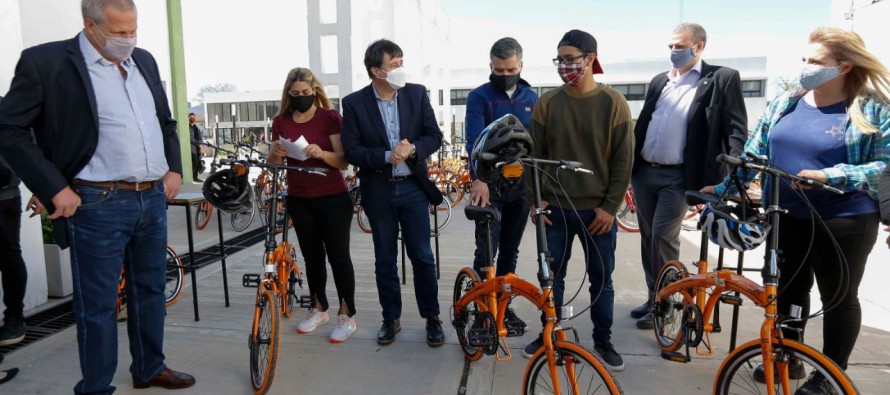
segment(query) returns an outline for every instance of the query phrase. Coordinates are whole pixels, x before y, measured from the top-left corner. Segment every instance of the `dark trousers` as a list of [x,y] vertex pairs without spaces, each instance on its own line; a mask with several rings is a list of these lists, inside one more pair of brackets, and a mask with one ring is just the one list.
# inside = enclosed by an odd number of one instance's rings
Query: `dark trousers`
[[[834,307],[826,311],[823,318],[823,353],[845,369],[859,334],[861,322],[861,308],[858,296],[858,289],[863,276],[868,256],[876,242],[879,218],[877,213],[847,217],[824,219],[827,229],[817,222],[815,229],[815,237],[811,244],[810,240],[813,227],[810,219],[802,220],[782,215],[780,221],[779,248],[784,253],[778,265],[780,272],[778,306],[778,314],[789,314],[791,304],[803,307],[801,318],[810,315],[810,292],[815,278],[824,308]],[[850,270],[843,272],[842,261],[829,236],[829,232],[836,240]],[[796,331],[784,330],[784,335],[791,339],[799,340],[800,336]],[[806,326],[805,322],[792,324],[800,329]]]
[[[617,226],[614,222],[610,232],[602,235],[592,235],[586,228],[597,217],[594,210],[578,210],[577,214],[573,211],[559,208],[551,205],[547,207],[551,212],[548,217],[552,223],[546,230],[548,248],[552,258],[551,271],[554,279],[553,292],[557,314],[561,316],[568,262],[571,257],[572,246],[575,236],[579,238],[586,257],[585,262],[588,277],[591,305],[590,314],[593,325],[593,339],[595,343],[605,343],[611,341],[611,328],[613,323],[614,293],[612,278],[615,262],[615,250],[617,246]],[[542,324],[544,319],[542,314]]]
[[199,174],[200,174],[201,168],[201,156],[200,154],[196,152],[192,152],[191,156],[192,158],[192,167],[194,178],[197,179]]
[[685,199],[685,185],[682,169],[655,168],[645,164],[640,166],[632,180],[632,187],[636,205],[641,237],[641,261],[644,271],[650,302],[653,296],[654,283],[663,265],[670,260],[677,260],[679,256],[680,241],[679,236],[684,215],[687,210]]
[[[528,220],[528,209],[529,205],[523,190],[496,190],[492,188],[490,198],[490,206],[501,212],[501,222],[491,222],[491,240],[493,252],[492,256],[496,258],[496,276],[501,276],[511,273],[515,273],[520,243]],[[476,250],[473,267],[479,273],[483,267],[488,265],[487,258],[487,245],[485,237],[486,228],[477,221],[475,231]]]
[[[430,222],[429,203],[425,194],[412,176],[405,180],[390,183],[391,193],[389,201],[382,205],[385,209],[378,211],[366,210],[371,227],[375,254],[375,271],[380,303],[384,320],[394,320],[400,318],[402,311],[398,265],[399,248],[398,244],[399,230],[413,269],[415,295],[421,317],[427,318],[439,315],[438,290],[435,262],[430,243]],[[362,203],[381,198],[367,193],[362,190]]]
[[0,201],[0,274],[2,274],[3,302],[6,307],[3,318],[8,321],[23,319],[24,298],[27,280],[27,271],[25,263],[22,257],[22,252],[20,244],[20,236],[22,205],[21,196]]
[[354,207],[347,192],[334,195],[312,198],[301,198],[288,196],[287,201],[288,210],[293,221],[299,244],[305,263],[305,268],[310,295],[313,300],[313,306],[318,305],[323,311],[327,311],[329,307],[326,291],[327,278],[326,257],[330,263],[340,303],[347,307],[349,317],[356,313],[354,298],[355,288],[354,270],[350,254],[350,229]]

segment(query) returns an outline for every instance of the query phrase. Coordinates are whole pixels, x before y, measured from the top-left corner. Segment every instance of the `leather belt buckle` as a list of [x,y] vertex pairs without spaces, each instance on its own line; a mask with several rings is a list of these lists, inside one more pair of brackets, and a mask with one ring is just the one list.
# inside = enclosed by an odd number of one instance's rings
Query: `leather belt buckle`
[[390,182],[398,182],[403,181],[409,178],[411,176],[404,175],[402,176],[391,176],[389,179]]

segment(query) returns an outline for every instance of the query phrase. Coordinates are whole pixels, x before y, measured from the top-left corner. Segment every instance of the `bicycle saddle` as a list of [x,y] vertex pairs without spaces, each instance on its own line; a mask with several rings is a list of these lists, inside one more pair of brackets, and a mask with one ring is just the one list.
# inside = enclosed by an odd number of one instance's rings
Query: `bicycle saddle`
[[474,220],[499,222],[501,219],[501,215],[499,211],[491,206],[485,207],[471,205],[467,205],[464,209],[465,214],[468,220]]
[[685,192],[685,198],[688,205],[696,205],[709,203],[713,203],[715,204],[719,202],[719,197],[712,195],[703,193],[699,191],[690,190]]

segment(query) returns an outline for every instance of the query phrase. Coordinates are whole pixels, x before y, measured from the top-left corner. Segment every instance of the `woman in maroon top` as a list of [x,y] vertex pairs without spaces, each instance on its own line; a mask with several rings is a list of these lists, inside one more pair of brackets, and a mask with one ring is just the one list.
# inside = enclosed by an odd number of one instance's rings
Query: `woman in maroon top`
[[295,68],[289,72],[283,89],[281,107],[272,124],[272,142],[268,162],[282,163],[288,152],[280,139],[294,141],[302,136],[309,144],[304,151],[308,158],[302,161],[291,157],[287,158],[288,165],[329,168],[328,174],[324,177],[287,170],[287,208],[293,222],[304,260],[312,305],[306,318],[297,325],[297,333],[309,333],[328,321],[328,302],[325,292],[327,276],[325,254],[330,263],[340,303],[337,326],[330,335],[330,342],[337,343],[347,340],[356,329],[354,296],[355,280],[349,249],[350,230],[353,208],[341,170],[347,167],[340,138],[342,127],[342,117],[332,106],[320,81],[307,68]]

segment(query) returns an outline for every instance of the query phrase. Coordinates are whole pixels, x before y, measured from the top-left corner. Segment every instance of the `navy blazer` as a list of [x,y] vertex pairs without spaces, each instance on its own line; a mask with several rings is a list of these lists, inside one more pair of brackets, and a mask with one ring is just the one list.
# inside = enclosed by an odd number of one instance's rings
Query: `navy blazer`
[[[388,137],[372,86],[368,85],[364,88],[348,95],[342,99],[343,113],[343,129],[341,133],[341,139],[346,158],[349,163],[360,168],[358,176],[362,190],[362,203],[366,209],[376,211],[388,202],[391,190],[389,179],[392,173],[392,165],[385,160],[385,152],[391,150]],[[398,91],[398,100],[399,122],[401,137],[415,145],[416,156],[405,160],[431,204],[439,204],[442,200],[442,194],[429,179],[426,159],[440,148],[443,134],[439,128],[425,86],[409,83]]]
[[[22,52],[7,96],[0,104],[0,150],[22,180],[50,212],[56,211],[50,200],[70,184],[73,179],[88,163],[96,149],[99,135],[96,97],[80,47],[78,37],[67,40],[47,43],[26,49]],[[172,117],[155,60],[149,52],[137,47],[131,56],[151,90],[162,133],[166,158],[170,171],[182,174],[181,156],[175,121]],[[54,221],[54,233],[57,243],[63,248],[67,247],[67,239],[65,218]]]
[[[726,165],[717,162],[716,157],[720,154],[738,155],[742,153],[747,137],[747,115],[738,71],[730,68],[712,65],[702,62],[701,76],[688,114],[687,141],[683,156],[683,172],[687,190],[698,190],[705,186],[718,184],[728,172]],[[645,162],[641,154],[650,121],[655,110],[656,103],[668,80],[667,71],[654,77],[651,82],[645,98],[644,106],[635,125],[635,153],[633,173]]]

